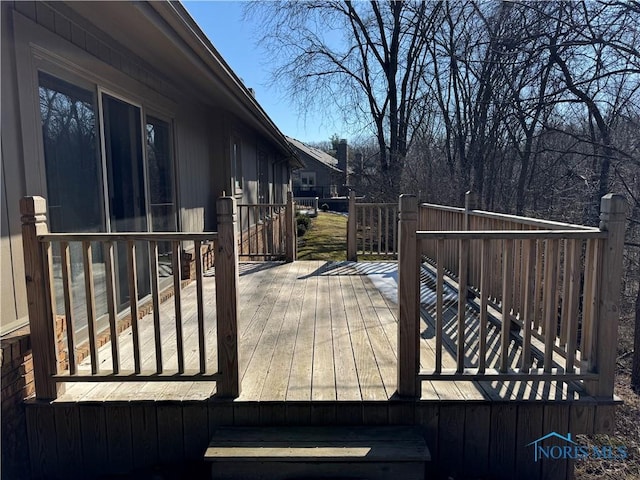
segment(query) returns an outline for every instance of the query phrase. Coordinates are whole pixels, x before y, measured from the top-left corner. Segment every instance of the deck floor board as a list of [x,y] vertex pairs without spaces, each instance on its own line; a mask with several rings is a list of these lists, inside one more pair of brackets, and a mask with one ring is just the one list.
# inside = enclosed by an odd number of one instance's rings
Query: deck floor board
[[[289,264],[270,262],[240,264],[239,307],[239,359],[242,390],[239,402],[286,402],[386,401],[394,395],[396,387],[397,337],[397,307],[393,299],[377,288],[370,276],[362,275],[362,269],[349,262],[300,261]],[[480,382],[435,380],[422,382],[422,400],[560,400],[586,398],[570,386],[548,382]],[[66,391],[56,401],[204,400],[215,394],[215,382],[142,382],[68,383]],[[195,286],[193,282],[182,289],[182,308],[185,368],[197,368],[199,356]],[[215,274],[210,270],[203,280],[208,372],[216,372],[217,366],[215,307]],[[163,364],[168,372],[177,370],[177,354],[174,305],[171,299],[160,306]],[[434,316],[435,305],[423,301],[421,317],[420,360],[422,369],[432,369],[435,361]],[[445,301],[443,368],[455,368],[457,300],[451,298]],[[478,366],[478,313],[472,308],[467,308],[465,326],[465,366]],[[152,314],[140,320],[140,345],[143,368],[155,369],[155,350]],[[500,330],[490,323],[487,334],[487,368],[493,368],[499,363]],[[126,329],[118,338],[123,369],[133,369],[132,329]],[[106,372],[111,370],[111,347],[108,342],[99,349],[100,368]],[[512,369],[520,366],[522,349],[513,339],[510,344],[509,362]],[[390,272],[390,263],[367,264],[366,271],[385,275]],[[79,366],[79,371],[88,371],[91,360],[86,357]],[[429,289],[429,278],[424,281]]]

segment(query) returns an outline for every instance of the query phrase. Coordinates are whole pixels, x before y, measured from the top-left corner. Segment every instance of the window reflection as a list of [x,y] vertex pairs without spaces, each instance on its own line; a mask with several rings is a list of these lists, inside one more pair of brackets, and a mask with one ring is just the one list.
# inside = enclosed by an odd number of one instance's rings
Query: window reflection
[[[53,232],[98,232],[104,230],[104,218],[101,167],[97,143],[95,98],[93,93],[44,73],[39,72],[39,95],[47,190],[49,230]],[[76,326],[81,335],[86,323],[86,308],[82,245],[73,241],[70,245],[71,284]],[[105,274],[101,245],[94,243],[92,250],[93,272],[97,315],[107,313]],[[57,314],[64,314],[64,304],[62,298],[62,283],[59,245],[54,242],[54,274]]]

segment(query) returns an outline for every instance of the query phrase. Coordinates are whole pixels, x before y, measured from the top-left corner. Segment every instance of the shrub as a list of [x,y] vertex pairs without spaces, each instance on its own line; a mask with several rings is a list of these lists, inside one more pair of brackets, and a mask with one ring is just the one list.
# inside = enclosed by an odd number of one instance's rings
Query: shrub
[[329,208],[328,204],[325,203],[320,207],[323,212],[327,212],[329,209]]
[[303,236],[310,227],[311,225],[311,218],[307,215],[301,214],[297,214],[296,216],[297,236]]

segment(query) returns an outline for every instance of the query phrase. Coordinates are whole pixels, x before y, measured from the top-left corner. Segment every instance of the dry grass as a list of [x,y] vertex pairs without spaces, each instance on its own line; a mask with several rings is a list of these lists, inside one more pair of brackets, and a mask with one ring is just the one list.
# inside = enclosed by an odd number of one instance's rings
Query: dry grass
[[615,429],[613,435],[590,435],[580,436],[581,443],[587,445],[603,445],[626,446],[629,456],[625,461],[607,461],[595,459],[591,459],[576,461],[575,468],[575,480],[636,480],[640,479],[640,395],[632,390],[630,386],[630,377],[633,346],[633,329],[634,323],[633,316],[629,314],[621,319],[619,330],[618,357],[615,390],[615,394],[623,400],[624,404],[616,409],[615,420]]

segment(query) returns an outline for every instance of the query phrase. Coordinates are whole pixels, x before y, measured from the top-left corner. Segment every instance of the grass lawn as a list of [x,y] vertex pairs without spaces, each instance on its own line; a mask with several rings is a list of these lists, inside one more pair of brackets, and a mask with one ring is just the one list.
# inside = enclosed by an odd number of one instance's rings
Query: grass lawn
[[304,236],[298,238],[298,260],[315,260],[342,261],[346,260],[346,239],[347,217],[343,215],[329,212],[325,212],[319,211],[317,217],[312,219],[311,228],[306,232]]

